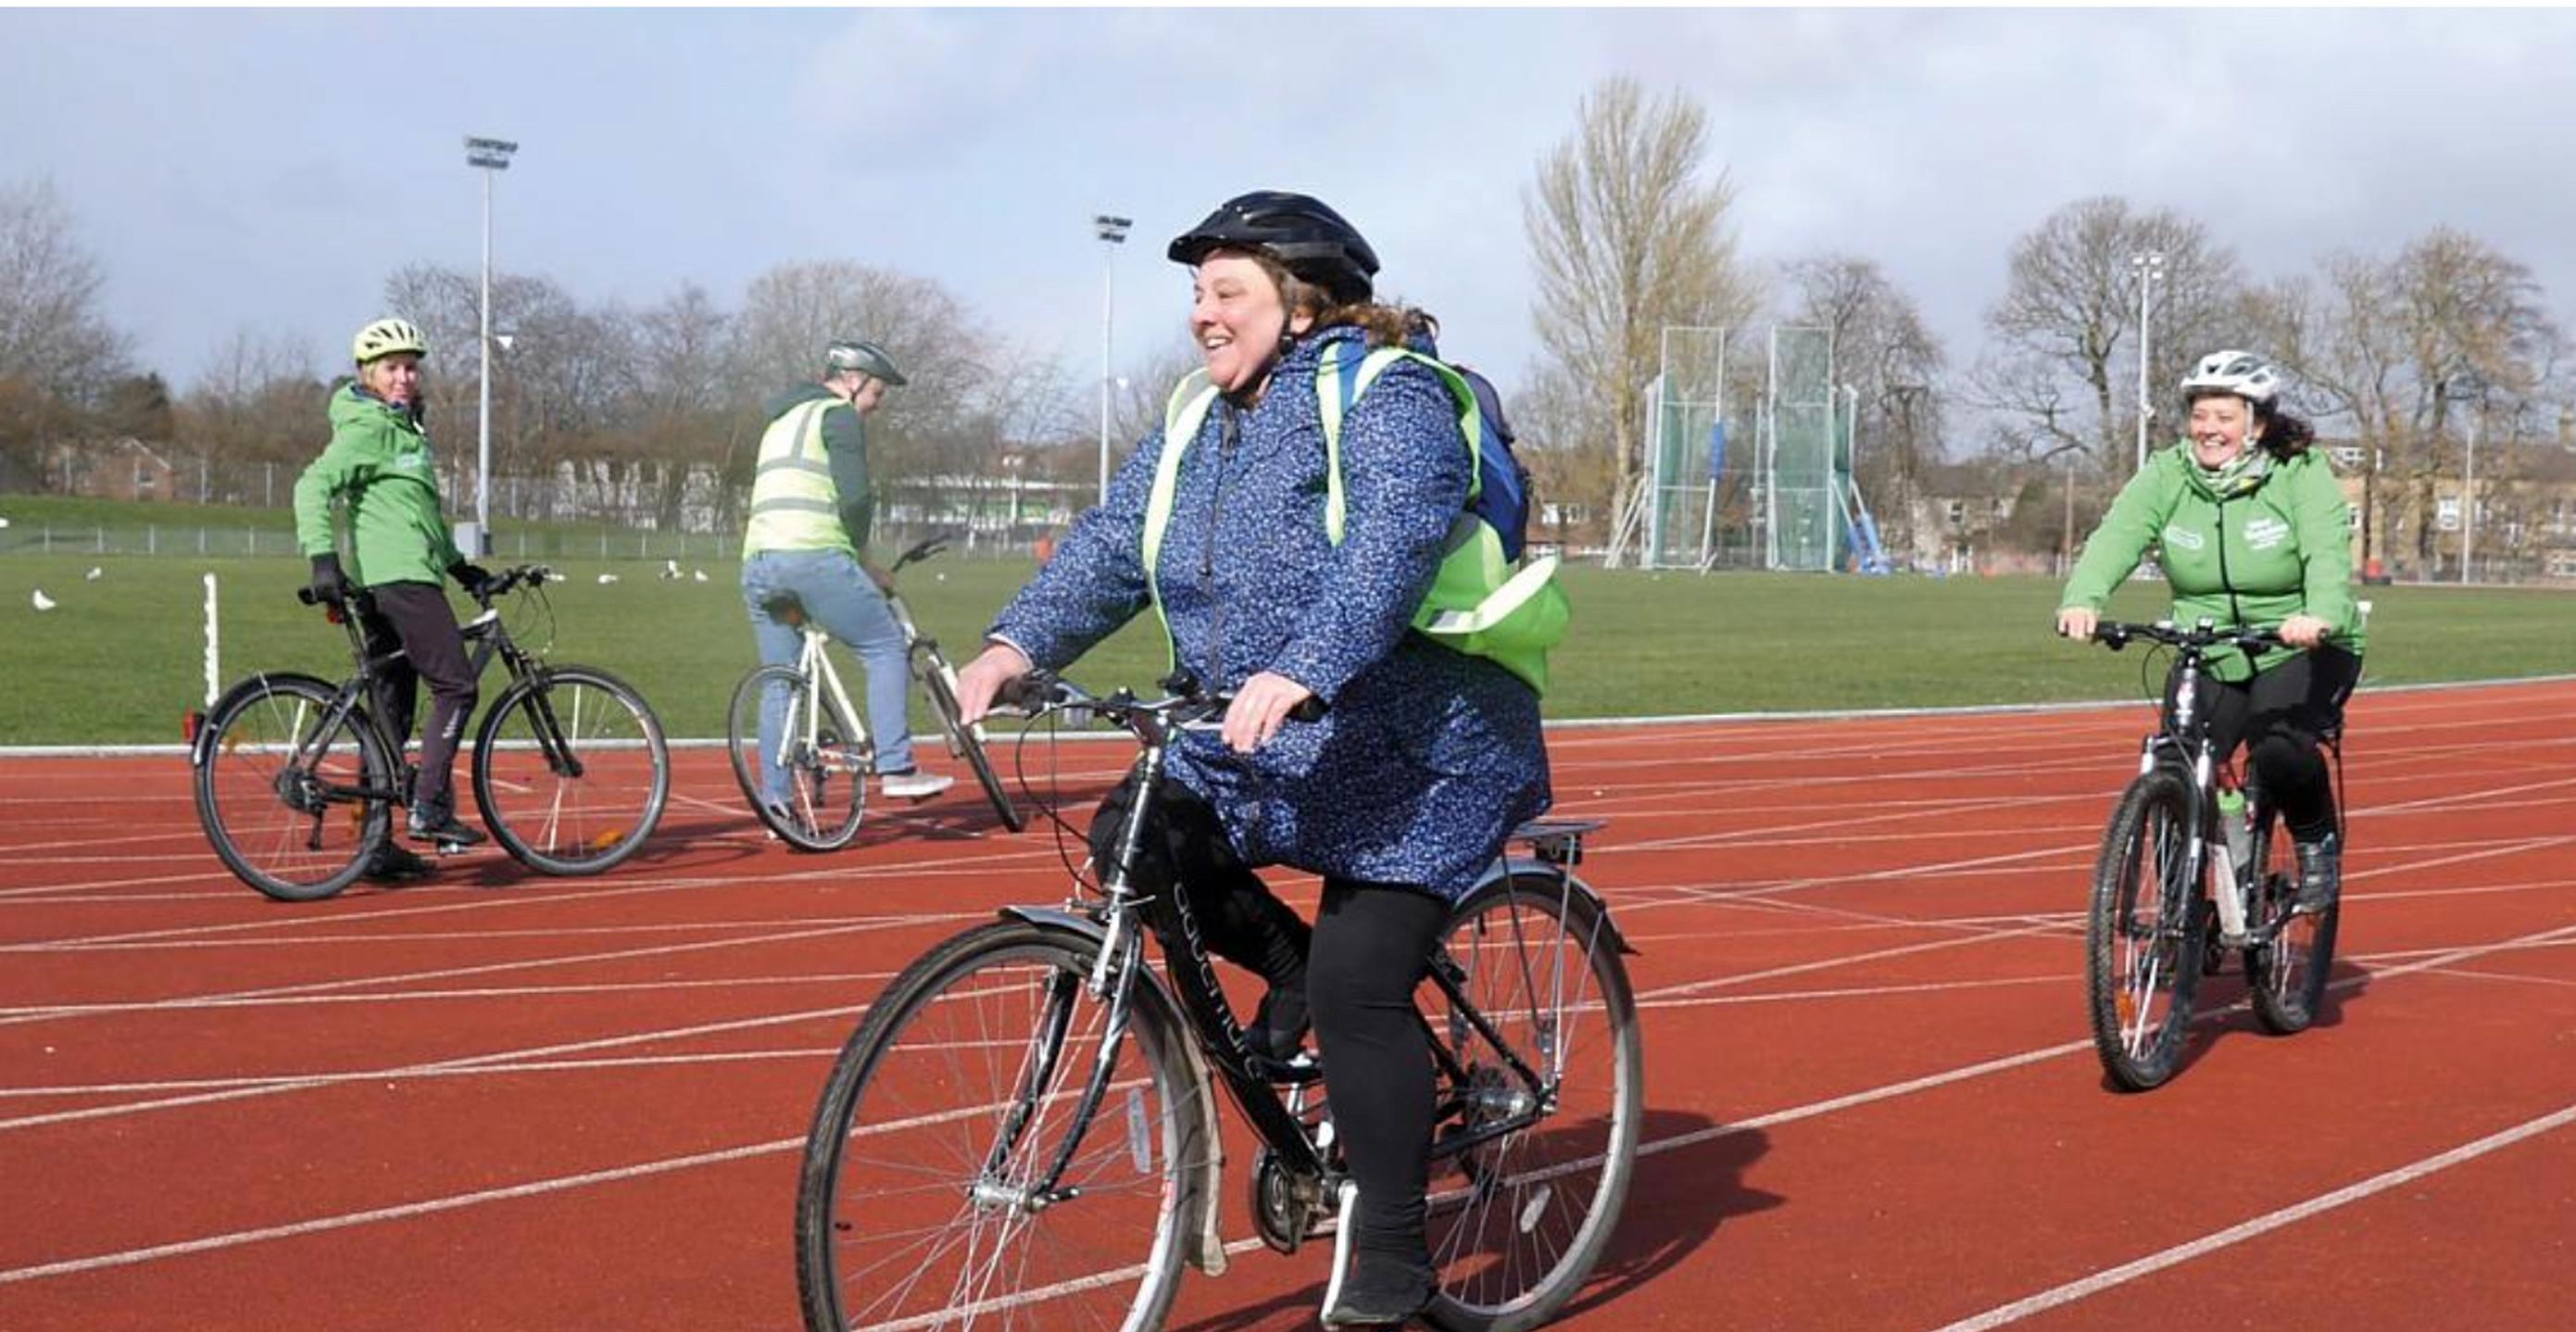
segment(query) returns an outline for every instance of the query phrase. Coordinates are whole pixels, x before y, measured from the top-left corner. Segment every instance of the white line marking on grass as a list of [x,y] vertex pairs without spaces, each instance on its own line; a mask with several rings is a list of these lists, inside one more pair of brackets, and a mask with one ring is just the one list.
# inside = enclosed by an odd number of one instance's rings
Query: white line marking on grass
[[2492,1153],[2576,1121],[2576,1105],[2569,1106],[2449,1150],[2122,1265],[1944,1326],[1939,1332],[1986,1332],[2182,1263]]

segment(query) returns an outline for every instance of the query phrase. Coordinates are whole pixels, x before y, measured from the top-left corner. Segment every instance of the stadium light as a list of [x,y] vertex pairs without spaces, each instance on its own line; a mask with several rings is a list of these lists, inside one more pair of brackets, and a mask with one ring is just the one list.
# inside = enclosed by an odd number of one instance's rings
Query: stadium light
[[469,166],[483,171],[482,258],[480,313],[480,369],[475,510],[476,530],[471,557],[488,556],[491,546],[488,506],[490,458],[491,356],[493,341],[491,318],[492,181],[495,174],[507,168],[519,145],[515,142],[470,135],[464,139]]
[[1102,214],[1093,217],[1096,237],[1104,243],[1103,357],[1100,389],[1100,411],[1098,477],[1099,502],[1105,503],[1109,484],[1110,424],[1114,290],[1114,256],[1133,224],[1131,218]]

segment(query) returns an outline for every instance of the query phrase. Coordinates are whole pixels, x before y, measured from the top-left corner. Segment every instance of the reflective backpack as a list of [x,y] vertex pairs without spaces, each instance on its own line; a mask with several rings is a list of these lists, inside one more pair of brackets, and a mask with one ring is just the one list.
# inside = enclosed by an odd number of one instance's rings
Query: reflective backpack
[[[1527,482],[1505,440],[1488,427],[1474,387],[1457,369],[1431,356],[1401,347],[1366,350],[1354,339],[1337,343],[1318,367],[1316,385],[1327,454],[1326,532],[1333,545],[1342,540],[1345,502],[1339,452],[1342,422],[1360,396],[1386,368],[1402,358],[1418,361],[1437,374],[1457,405],[1459,423],[1473,462],[1467,504],[1452,523],[1433,585],[1412,619],[1412,626],[1443,647],[1492,659],[1543,693],[1547,684],[1546,652],[1563,638],[1571,606],[1556,576],[1558,556],[1521,559],[1527,512]],[[1143,566],[1152,589],[1156,558],[1175,498],[1180,462],[1219,394],[1202,368],[1183,378],[1167,402],[1163,445],[1143,524]]]

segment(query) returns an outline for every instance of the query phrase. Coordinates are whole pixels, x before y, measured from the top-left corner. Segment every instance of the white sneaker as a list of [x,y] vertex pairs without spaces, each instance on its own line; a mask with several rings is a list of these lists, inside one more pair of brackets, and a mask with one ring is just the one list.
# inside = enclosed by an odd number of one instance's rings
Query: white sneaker
[[925,773],[917,769],[896,773],[881,774],[880,779],[880,792],[889,798],[916,800],[925,799],[936,795],[953,785],[954,779],[948,776]]

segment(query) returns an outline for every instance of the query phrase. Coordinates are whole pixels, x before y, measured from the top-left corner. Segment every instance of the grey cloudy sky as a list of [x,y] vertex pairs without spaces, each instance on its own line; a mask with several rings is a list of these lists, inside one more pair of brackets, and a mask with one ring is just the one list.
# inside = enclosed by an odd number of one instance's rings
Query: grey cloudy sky
[[2576,190],[2565,145],[2576,120],[2576,13],[2540,10],[1248,10],[0,11],[0,183],[49,177],[107,274],[107,312],[176,383],[191,383],[234,330],[297,337],[327,366],[402,263],[477,264],[481,182],[462,162],[461,135],[493,134],[525,145],[497,194],[500,266],[550,276],[581,300],[649,304],[694,280],[730,309],[750,278],[780,261],[847,258],[939,279],[995,329],[1087,376],[1097,366],[1103,254],[1087,223],[1097,210],[1134,216],[1138,235],[1116,258],[1120,360],[1176,347],[1187,277],[1161,257],[1162,241],[1244,188],[1291,187],[1326,197],[1365,229],[1387,263],[1386,287],[1442,315],[1450,353],[1506,373],[1536,354],[1519,198],[1540,157],[1570,132],[1583,93],[1614,73],[1689,92],[1710,112],[1713,155],[1740,192],[1736,226],[1746,255],[1766,262],[1832,249],[1876,258],[1918,300],[1958,366],[1973,361],[2011,242],[2064,203],[2103,193],[2197,217],[2259,277],[2301,270],[2337,247],[2384,255],[2438,224],[2469,230],[2533,267],[2562,322],[2576,323]]

